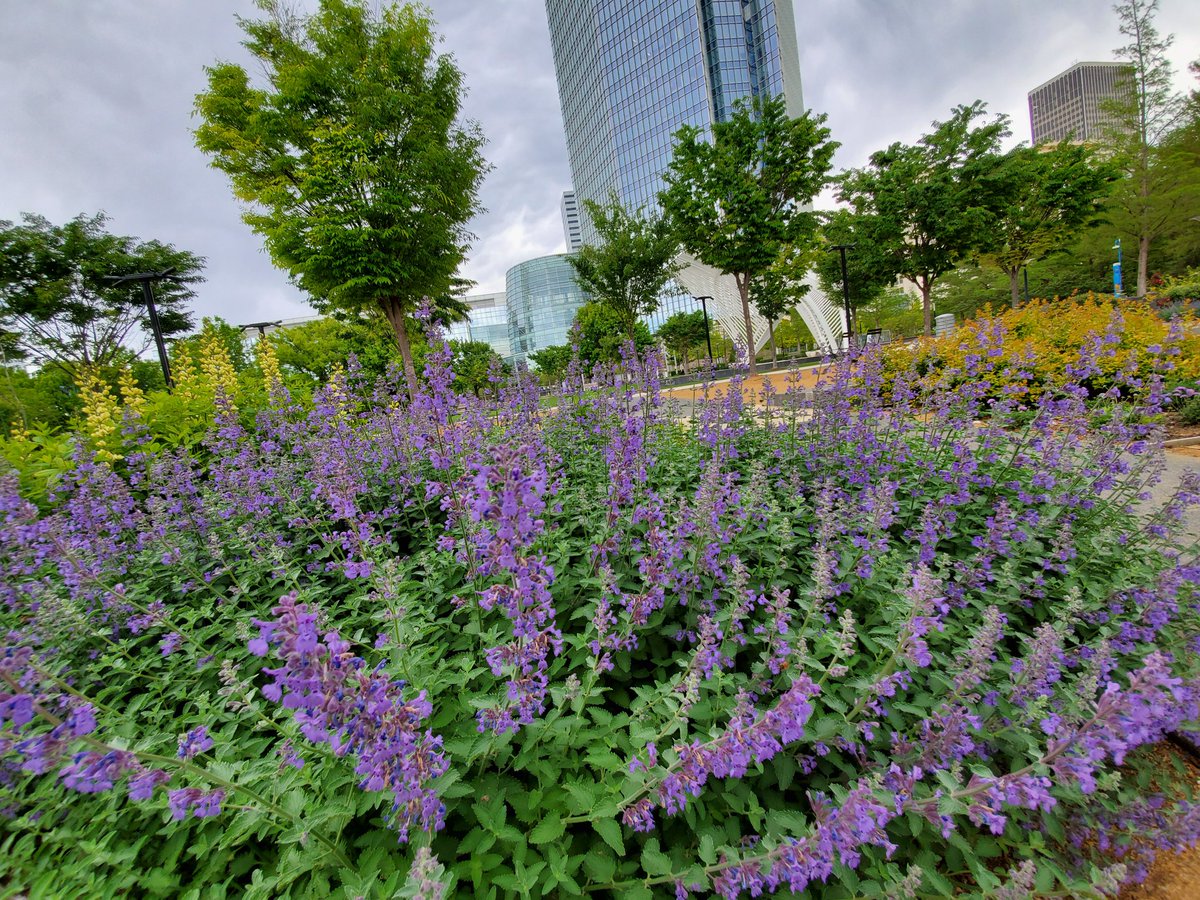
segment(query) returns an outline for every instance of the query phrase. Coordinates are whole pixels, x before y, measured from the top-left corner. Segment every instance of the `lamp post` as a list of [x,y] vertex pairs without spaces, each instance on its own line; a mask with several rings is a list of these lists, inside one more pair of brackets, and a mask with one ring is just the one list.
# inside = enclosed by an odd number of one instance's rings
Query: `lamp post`
[[711,344],[710,328],[706,305],[706,301],[713,300],[712,296],[705,295],[703,296],[695,296],[693,299],[701,302],[706,331],[706,342],[710,366],[713,366],[713,356]]
[[1117,252],[1117,261],[1113,266],[1114,297],[1123,297],[1122,282],[1122,259],[1121,240],[1116,238],[1113,247]]
[[137,282],[141,284],[144,302],[147,306],[152,330],[166,385],[168,392],[173,386],[173,382],[162,327],[154,301],[151,282],[165,280],[179,282],[183,279],[175,274],[177,268],[171,267],[158,272],[147,272],[135,273],[123,276],[106,276],[104,280],[108,281],[115,286],[131,282]]
[[845,321],[846,325],[846,349],[849,350],[853,336],[847,266],[847,251],[855,248],[857,244],[841,244],[831,246],[830,249],[840,251]]
[[246,324],[238,327],[243,331],[258,330],[260,338],[265,336],[267,328],[276,328],[281,326],[282,320],[276,321],[269,321]]

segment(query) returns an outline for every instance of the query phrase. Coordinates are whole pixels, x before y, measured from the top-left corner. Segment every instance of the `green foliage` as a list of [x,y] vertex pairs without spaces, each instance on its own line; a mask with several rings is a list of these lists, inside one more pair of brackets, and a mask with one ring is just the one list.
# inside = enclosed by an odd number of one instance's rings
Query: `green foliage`
[[932,334],[932,290],[937,281],[977,248],[997,219],[997,176],[1004,162],[999,150],[1001,139],[1008,135],[1006,116],[976,126],[975,121],[986,114],[986,106],[980,101],[955,108],[949,120],[935,123],[932,131],[910,146],[898,142],[872,155],[867,167],[842,174],[838,198],[848,202],[855,215],[862,251],[886,259],[885,271],[912,282],[922,294],[925,334]]
[[678,249],[678,241],[664,219],[641,209],[631,213],[621,203],[614,192],[605,206],[585,199],[584,206],[602,241],[598,246],[586,245],[568,258],[580,288],[595,300],[613,309],[619,316],[627,337],[633,337],[638,319],[657,310],[660,295],[670,279],[676,275],[680,267],[675,261]]
[[691,354],[703,355],[707,353],[706,331],[706,319],[702,309],[688,313],[680,312],[672,315],[662,323],[655,334],[656,338],[669,350],[682,358],[684,371],[688,370],[688,359]]
[[[825,215],[821,231],[822,242],[821,251],[815,255],[815,269],[819,283],[831,302],[840,307],[847,305],[847,292],[852,324],[859,309],[879,296],[884,290],[895,282],[895,272],[891,259],[884,246],[875,242],[867,231],[872,222],[869,218],[846,209],[841,209]],[[846,278],[848,292],[843,285],[842,255],[838,245],[846,247]],[[853,331],[857,332],[862,329],[856,326]]]
[[[578,346],[580,359],[588,369],[602,363],[618,363],[621,359],[621,347],[628,339],[625,321],[617,311],[607,305],[593,301],[583,305],[576,313],[574,320],[574,343]],[[637,321],[634,331],[634,343],[640,353],[653,344],[654,338],[645,324]]]
[[27,429],[39,425],[54,429],[64,426],[80,409],[77,390],[70,374],[58,367],[46,367],[32,373],[14,366],[0,367],[0,435],[9,436],[16,428]]
[[[247,349],[248,334],[242,329],[227,322],[220,317],[203,317],[200,329],[207,339],[216,339],[221,345],[235,372],[240,373],[251,364]],[[201,351],[201,333],[176,340],[176,345],[186,347],[192,358],[199,358]],[[161,382],[161,366],[158,370]],[[159,365],[156,361],[151,365]]]
[[1179,410],[1179,418],[1182,424],[1189,426],[1200,425],[1200,398],[1192,398],[1181,406]]
[[1174,90],[1172,66],[1166,54],[1175,36],[1160,36],[1154,21],[1159,0],[1122,0],[1115,5],[1120,32],[1130,42],[1115,51],[1117,57],[1129,64],[1128,78],[1122,95],[1106,104],[1105,113],[1113,120],[1105,141],[1124,177],[1116,185],[1110,206],[1111,219],[1136,250],[1136,296],[1145,297],[1150,285],[1152,248],[1190,218],[1200,206],[1200,128],[1194,115],[1189,122],[1189,108],[1184,97]]
[[735,277],[741,297],[747,347],[755,348],[750,312],[750,282],[770,269],[786,252],[804,253],[816,241],[817,215],[805,208],[827,183],[833,154],[839,145],[831,140],[824,115],[814,116],[809,112],[793,120],[786,115],[783,98],[755,99],[751,103],[739,102],[729,120],[713,124],[711,141],[696,127],[685,127],[677,133],[674,154],[659,201],[685,249],[701,261]]
[[493,380],[506,381],[511,373],[511,369],[489,344],[479,341],[461,341],[453,340],[449,342],[453,352],[451,364],[455,374],[453,386],[456,391],[469,391],[479,397],[483,391],[493,389]]
[[1000,186],[997,199],[997,214],[990,233],[981,244],[981,260],[1008,275],[1012,306],[1020,302],[1019,274],[1022,267],[1068,246],[1082,229],[1094,223],[1101,203],[1118,175],[1112,164],[1097,159],[1089,147],[1064,142],[1052,147],[1018,147],[1006,154],[999,175]]
[[573,357],[572,348],[568,345],[554,345],[532,352],[528,355],[529,360],[535,365],[538,375],[544,383],[551,384],[560,383],[566,374]]
[[80,365],[108,368],[122,365],[151,344],[151,330],[140,284],[111,285],[106,277],[175,268],[177,280],[156,282],[153,287],[162,330],[169,338],[192,328],[191,315],[183,304],[195,295],[191,286],[201,281],[202,258],[167,244],[107,233],[107,217],[100,213],[90,217],[81,215],[59,227],[38,215],[23,214],[21,226],[0,220],[0,327],[29,361],[73,372]]
[[267,337],[274,349],[286,384],[306,396],[319,387],[327,383],[336,367],[344,368],[350,355],[354,355],[365,372],[376,376],[384,374],[389,366],[400,362],[392,330],[382,314],[367,312],[361,315],[330,316],[272,331]]
[[241,22],[248,48],[266,72],[265,82],[256,88],[244,68],[227,62],[208,68],[208,89],[195,100],[202,121],[195,142],[230,177],[236,197],[254,205],[244,218],[263,238],[274,262],[288,271],[322,310],[382,309],[395,332],[411,391],[416,383],[406,320],[423,299],[460,308],[454,301],[464,285],[454,274],[465,257],[470,237],[465,224],[479,211],[478,190],[487,167],[480,154],[484,139],[475,124],[458,122],[463,87],[461,74],[449,56],[437,54],[433,22],[421,7],[392,3],[375,11],[365,0],[321,0],[317,13],[301,18],[272,0],[256,0],[266,19]]

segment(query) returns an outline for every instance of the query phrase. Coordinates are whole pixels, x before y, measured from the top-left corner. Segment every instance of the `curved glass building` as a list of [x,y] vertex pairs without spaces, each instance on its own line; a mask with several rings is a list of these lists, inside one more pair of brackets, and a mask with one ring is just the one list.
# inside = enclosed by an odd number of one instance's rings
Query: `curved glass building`
[[506,276],[506,301],[508,316],[508,336],[513,360],[518,363],[525,362],[529,353],[554,345],[562,345],[568,343],[568,334],[576,313],[590,298],[576,283],[568,254],[554,254],[525,261],[509,269]]

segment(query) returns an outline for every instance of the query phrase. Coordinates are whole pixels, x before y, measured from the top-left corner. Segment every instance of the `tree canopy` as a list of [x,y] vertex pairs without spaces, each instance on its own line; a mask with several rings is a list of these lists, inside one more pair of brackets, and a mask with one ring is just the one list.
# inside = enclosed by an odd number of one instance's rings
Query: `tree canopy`
[[604,206],[585,199],[584,205],[601,239],[600,245],[585,245],[569,258],[576,280],[585,292],[617,313],[627,336],[633,337],[638,319],[656,311],[663,288],[681,267],[676,261],[679,243],[664,218],[643,210],[627,211],[614,192]]
[[1154,22],[1159,0],[1123,0],[1115,5],[1121,34],[1130,42],[1114,51],[1118,58],[1129,63],[1127,89],[1105,106],[1112,121],[1106,142],[1124,176],[1115,186],[1109,211],[1114,227],[1137,243],[1137,297],[1145,296],[1149,284],[1151,246],[1200,209],[1200,146],[1188,136],[1186,98],[1172,88],[1173,72],[1167,54],[1174,35],[1160,36]]
[[936,282],[976,248],[995,220],[1000,169],[1003,163],[999,142],[1009,134],[1005,116],[976,125],[976,120],[986,115],[986,106],[980,101],[955,108],[949,120],[933,123],[933,130],[911,145],[898,142],[872,155],[867,166],[842,175],[838,198],[849,203],[859,220],[866,241],[887,258],[891,273],[912,282],[922,294],[925,334],[932,334],[932,291]]
[[691,312],[678,312],[667,318],[660,326],[655,334],[656,338],[670,351],[682,357],[684,371],[688,369],[688,359],[692,351],[707,352],[706,332],[706,319],[703,311],[698,310]]
[[1114,167],[1097,159],[1091,147],[1064,142],[1052,147],[1018,147],[1006,153],[1001,170],[996,212],[991,228],[981,245],[981,261],[999,268],[1008,278],[1012,305],[1018,305],[1020,298],[1019,274],[1023,267],[1069,245],[1082,228],[1095,222],[1117,173]]
[[787,117],[782,98],[738,102],[730,119],[713,125],[711,143],[698,127],[681,128],[660,201],[684,248],[703,262],[735,277],[740,294],[751,373],[754,369],[754,341],[749,295],[751,281],[776,263],[787,247],[802,251],[815,241],[818,220],[808,205],[826,184],[836,146],[824,124],[826,117],[807,114],[795,119]]
[[223,62],[208,68],[208,89],[196,98],[202,123],[195,132],[197,145],[230,177],[235,195],[252,206],[243,219],[263,237],[270,255],[323,310],[381,308],[395,332],[410,388],[416,384],[406,317],[426,299],[440,304],[456,295],[464,284],[454,277],[471,241],[466,224],[479,211],[478,190],[487,167],[480,153],[484,140],[476,124],[459,121],[463,77],[449,56],[437,54],[433,22],[421,7],[393,3],[377,9],[365,0],[321,0],[316,14],[299,18],[276,0],[255,0],[266,16],[262,21],[238,20],[248,37],[244,44],[260,63],[265,78],[256,86],[241,66]]
[[193,319],[184,304],[195,295],[191,286],[202,280],[203,258],[167,244],[108,233],[106,215],[99,213],[91,216],[81,215],[59,226],[38,215],[23,214],[22,224],[0,221],[0,331],[6,335],[6,357],[18,356],[37,365],[54,365],[69,373],[81,366],[107,367],[123,363],[147,349],[151,342],[149,321],[140,284],[114,285],[104,280],[108,277],[175,268],[176,280],[158,282],[154,287],[155,301],[164,335],[173,336],[190,330]]

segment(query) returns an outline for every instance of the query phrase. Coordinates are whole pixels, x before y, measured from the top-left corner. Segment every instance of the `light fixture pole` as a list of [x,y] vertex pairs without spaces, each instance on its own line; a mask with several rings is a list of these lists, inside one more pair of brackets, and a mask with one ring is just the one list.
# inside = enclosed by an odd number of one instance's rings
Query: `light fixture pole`
[[849,350],[853,336],[848,280],[847,259],[847,251],[855,248],[857,244],[840,244],[831,246],[832,250],[840,251],[845,321],[846,325],[846,349]]
[[175,266],[157,272],[147,272],[135,273],[123,276],[106,276],[105,280],[116,286],[126,283],[137,282],[141,284],[143,299],[148,309],[151,326],[168,392],[174,387],[162,327],[154,301],[151,282],[164,280],[181,282],[182,278],[176,274]]
[[243,331],[258,330],[260,338],[265,336],[267,328],[276,328],[281,326],[282,320],[276,321],[266,321],[237,326]]
[[710,328],[706,305],[706,301],[715,299],[711,296],[706,295],[702,296],[695,296],[693,299],[701,302],[705,325],[706,333],[706,342],[710,366],[713,365],[713,356],[711,344]]

